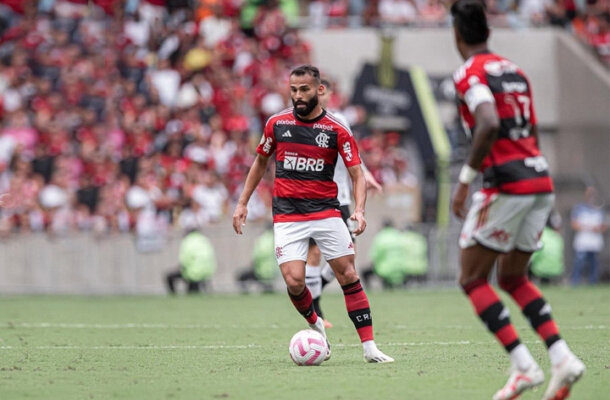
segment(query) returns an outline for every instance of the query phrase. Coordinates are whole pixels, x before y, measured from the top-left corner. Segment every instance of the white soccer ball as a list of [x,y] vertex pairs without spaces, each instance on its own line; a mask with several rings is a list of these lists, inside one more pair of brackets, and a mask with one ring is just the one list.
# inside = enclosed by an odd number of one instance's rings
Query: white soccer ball
[[325,360],[328,350],[328,345],[326,340],[323,335],[316,331],[311,329],[306,329],[295,333],[290,342],[289,347],[290,356],[294,363],[300,366],[308,366],[319,365]]

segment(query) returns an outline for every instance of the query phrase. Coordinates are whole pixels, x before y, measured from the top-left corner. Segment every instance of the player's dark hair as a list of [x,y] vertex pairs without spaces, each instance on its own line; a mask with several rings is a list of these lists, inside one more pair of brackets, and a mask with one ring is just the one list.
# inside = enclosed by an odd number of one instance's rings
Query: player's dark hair
[[453,18],[453,24],[459,33],[463,41],[468,44],[474,45],[486,42],[489,37],[490,30],[487,21],[485,3],[481,0],[457,0],[452,5],[450,10]]
[[319,85],[319,83],[321,83],[320,73],[318,68],[314,66],[307,64],[296,67],[292,70],[290,74],[291,76],[293,75],[300,76],[309,75],[313,77]]

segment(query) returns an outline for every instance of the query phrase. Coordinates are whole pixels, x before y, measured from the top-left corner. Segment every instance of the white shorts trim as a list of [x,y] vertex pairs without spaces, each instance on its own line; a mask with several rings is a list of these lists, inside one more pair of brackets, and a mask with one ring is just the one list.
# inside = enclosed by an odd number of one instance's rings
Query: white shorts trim
[[319,247],[323,257],[327,260],[332,260],[347,255],[351,255],[355,254],[354,247],[350,234],[343,220],[338,217],[332,217],[330,218],[310,221],[274,223],[274,230],[276,254],[276,258],[279,264],[296,260],[306,261],[309,245],[309,239],[313,238]]
[[527,252],[533,252],[539,249],[539,239],[554,204],[555,194],[511,195],[499,193],[490,194],[479,191],[472,196],[472,203],[462,229],[459,241],[460,248],[471,247],[477,243],[496,251],[505,253],[515,249]]

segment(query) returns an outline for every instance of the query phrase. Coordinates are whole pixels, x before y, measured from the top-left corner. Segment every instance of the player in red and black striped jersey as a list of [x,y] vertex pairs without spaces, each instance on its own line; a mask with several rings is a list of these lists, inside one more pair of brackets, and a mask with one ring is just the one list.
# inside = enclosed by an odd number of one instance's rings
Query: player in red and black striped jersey
[[289,82],[293,106],[270,117],[266,123],[262,137],[257,149],[257,156],[249,172],[233,216],[233,228],[240,235],[247,216],[247,203],[266,170],[271,156],[275,153],[275,176],[273,194],[273,214],[276,257],[290,297],[295,307],[304,317],[312,328],[326,336],[323,320],[315,312],[311,293],[305,283],[305,267],[310,239],[315,240],[322,254],[332,268],[343,290],[347,311],[362,342],[365,362],[384,363],[395,361],[380,351],[375,345],[369,300],[363,289],[355,267],[354,248],[350,233],[342,219],[337,198],[337,186],[333,179],[336,162],[340,156],[347,168],[354,187],[355,209],[350,218],[357,224],[353,234],[360,235],[367,228],[364,213],[366,198],[366,186],[356,142],[349,128],[320,106],[319,97],[324,91],[318,68],[310,65],[303,65],[291,71]]
[[[520,393],[543,383],[545,375],[519,337],[510,319],[509,313],[488,281],[493,266],[497,264],[498,285],[510,295],[547,346],[552,368],[552,375],[543,400],[560,400],[568,397],[572,384],[582,376],[586,367],[572,352],[560,335],[548,304],[537,287],[528,278],[527,273],[530,256],[538,247],[538,241],[554,203],[553,184],[548,171],[548,166],[538,147],[536,117],[530,83],[522,70],[509,60],[490,51],[487,44],[489,35],[484,3],[480,0],[457,0],[451,8],[456,46],[466,63],[453,74],[459,102],[459,110],[465,124],[471,133],[472,147],[465,164],[460,172],[458,184],[452,200],[452,209],[456,216],[465,219],[460,238],[460,283],[478,315],[510,355],[512,371],[507,384],[493,396],[493,400],[505,400],[517,398]],[[483,173],[483,188],[472,196],[472,203],[466,215],[465,205],[471,183],[479,172]]]

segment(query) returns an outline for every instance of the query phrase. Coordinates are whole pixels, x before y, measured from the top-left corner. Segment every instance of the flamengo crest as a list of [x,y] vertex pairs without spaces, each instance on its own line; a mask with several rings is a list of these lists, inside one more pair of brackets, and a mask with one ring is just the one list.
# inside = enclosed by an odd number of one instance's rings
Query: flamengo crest
[[318,146],[324,148],[328,148],[329,146],[329,137],[325,132],[321,132],[316,136],[315,140]]

